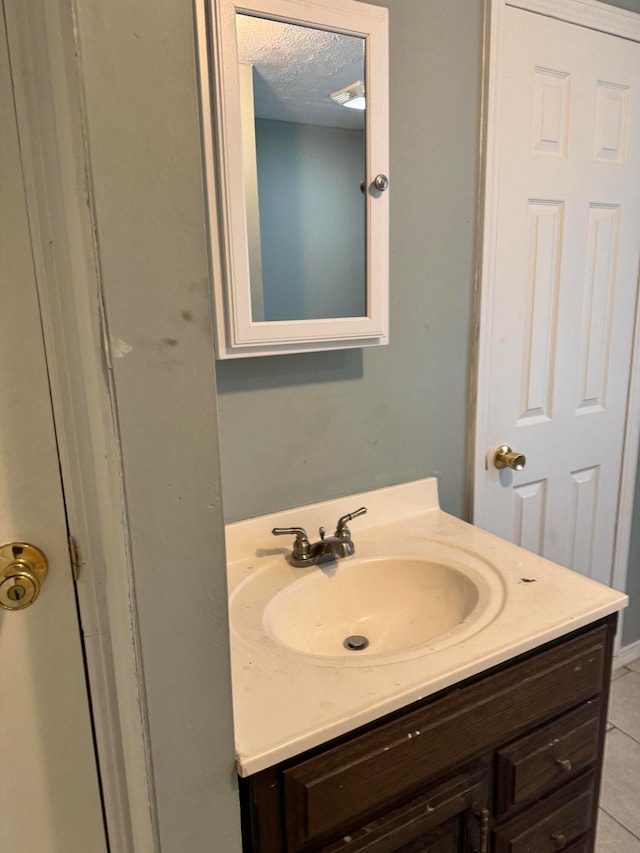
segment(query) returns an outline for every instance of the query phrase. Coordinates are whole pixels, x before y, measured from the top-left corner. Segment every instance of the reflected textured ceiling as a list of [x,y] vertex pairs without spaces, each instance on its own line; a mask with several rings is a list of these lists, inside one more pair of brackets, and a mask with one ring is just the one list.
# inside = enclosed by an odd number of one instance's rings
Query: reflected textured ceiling
[[331,93],[364,78],[364,39],[245,15],[237,14],[238,52],[239,62],[254,65],[254,96],[256,117],[287,121],[359,129],[364,128],[364,112],[346,108],[336,104],[329,97]]

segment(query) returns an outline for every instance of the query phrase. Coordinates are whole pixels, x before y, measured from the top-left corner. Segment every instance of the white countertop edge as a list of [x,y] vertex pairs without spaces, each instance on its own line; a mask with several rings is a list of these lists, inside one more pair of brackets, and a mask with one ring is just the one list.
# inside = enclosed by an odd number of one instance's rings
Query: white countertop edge
[[361,727],[454,685],[598,621],[625,608],[629,600],[627,594],[619,593],[619,599],[597,608],[576,618],[498,650],[491,654],[470,662],[466,665],[448,673],[434,678],[405,692],[390,696],[345,718],[318,729],[293,738],[285,744],[251,755],[243,754],[241,746],[237,744],[236,763],[239,775],[244,778],[252,775],[351,732]]

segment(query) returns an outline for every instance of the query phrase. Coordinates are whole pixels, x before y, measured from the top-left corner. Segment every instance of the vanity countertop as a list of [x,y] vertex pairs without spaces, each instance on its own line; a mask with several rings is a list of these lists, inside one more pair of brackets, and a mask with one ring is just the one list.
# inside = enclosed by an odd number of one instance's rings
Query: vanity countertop
[[[348,732],[465,679],[626,607],[628,596],[549,561],[445,513],[439,508],[436,479],[431,478],[229,524],[226,530],[230,603],[232,679],[237,762],[239,774],[248,776]],[[251,590],[258,589],[267,572],[273,572],[274,562],[286,584],[322,569],[318,567],[295,569],[284,561],[294,538],[279,541],[271,535],[272,527],[303,526],[312,534],[321,524],[330,529],[338,518],[364,504],[369,512],[350,524],[357,555],[338,561],[335,571],[340,572],[352,560],[364,558],[422,556],[436,560],[453,554],[453,562],[467,562],[500,587],[502,603],[493,609],[490,622],[469,637],[463,632],[453,644],[434,644],[405,657],[391,656],[387,662],[372,664],[372,658],[343,657],[332,661],[290,650],[272,637],[262,625],[261,613],[254,614],[253,623],[240,609],[251,615]]]

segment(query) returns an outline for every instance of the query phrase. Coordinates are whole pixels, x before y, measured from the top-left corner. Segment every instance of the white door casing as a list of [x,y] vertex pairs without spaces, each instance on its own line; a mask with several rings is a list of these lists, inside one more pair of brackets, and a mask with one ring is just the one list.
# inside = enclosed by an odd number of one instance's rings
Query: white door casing
[[[599,4],[561,2],[554,11],[570,12],[575,6],[580,26],[518,9],[495,0],[493,6],[480,334],[478,355],[473,517],[476,524],[604,582],[612,584],[623,455],[635,474],[637,435],[628,440],[632,413],[627,406],[633,357],[640,234],[640,197],[636,189],[640,163],[640,44],[589,28],[588,7],[597,8],[598,24],[611,21]],[[505,442],[528,457],[523,472],[499,471],[492,466],[494,449]],[[613,16],[633,30],[633,15],[616,10]]]
[[16,851],[104,853],[106,845],[74,587],[46,363],[35,281],[4,26],[0,35],[0,112],[4,118],[2,145],[0,149],[0,184],[4,190],[0,217],[0,267],[4,273],[1,294],[2,333],[0,339],[0,545],[14,541],[28,541],[45,551],[50,571],[38,599],[27,609],[15,612],[0,611],[0,656],[2,676],[0,715],[0,849]]

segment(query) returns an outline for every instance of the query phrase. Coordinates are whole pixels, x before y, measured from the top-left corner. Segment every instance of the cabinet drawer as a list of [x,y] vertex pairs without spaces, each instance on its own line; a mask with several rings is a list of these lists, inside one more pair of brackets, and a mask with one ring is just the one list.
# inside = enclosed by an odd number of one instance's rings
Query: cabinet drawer
[[[488,804],[488,769],[482,765],[466,773],[460,774],[404,805],[347,834],[337,841],[321,848],[320,853],[392,853],[396,851],[413,850],[428,853],[447,850],[461,850],[464,838],[477,850],[482,848],[483,839],[483,812]],[[487,809],[486,834],[488,839],[488,813]]]
[[563,853],[592,853],[593,849],[591,845],[592,840],[591,835],[587,835],[569,847],[564,848]]
[[506,822],[495,830],[494,839],[494,853],[554,853],[559,850],[580,849],[581,838],[592,826],[594,806],[594,773],[589,773],[562,788],[518,817]]
[[498,781],[497,814],[501,816],[515,807],[545,794],[560,782],[577,776],[596,760],[599,744],[600,700],[592,700],[575,710],[498,751],[497,756]]
[[607,628],[598,628],[556,647],[548,649],[521,662],[456,691],[404,716],[284,771],[283,780],[287,851],[295,851],[329,831],[345,829],[383,807],[406,800],[430,779],[520,734],[526,729],[597,695],[602,685],[607,637]]

